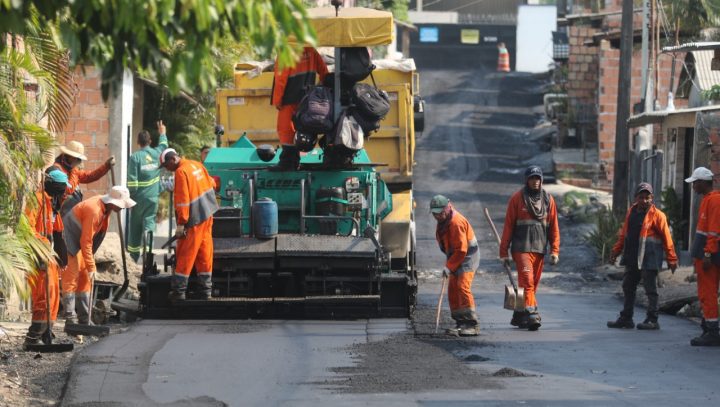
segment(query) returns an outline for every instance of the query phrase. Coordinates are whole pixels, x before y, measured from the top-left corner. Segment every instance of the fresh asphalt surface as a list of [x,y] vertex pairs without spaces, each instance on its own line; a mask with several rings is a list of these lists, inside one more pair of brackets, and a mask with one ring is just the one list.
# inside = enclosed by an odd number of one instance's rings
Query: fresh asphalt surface
[[[476,277],[474,286],[482,336],[461,342],[446,342],[442,349],[454,356],[453,361],[489,375],[505,367],[520,373],[491,378],[484,387],[423,391],[343,392],[338,369],[358,363],[345,348],[355,344],[381,342],[390,335],[416,332],[419,338],[429,334],[422,330],[434,324],[430,315],[439,291],[438,279],[429,279],[421,284],[418,315],[413,323],[403,320],[311,321],[142,321],[85,349],[77,356],[62,405],[128,405],[246,406],[264,405],[313,406],[321,405],[434,406],[512,405],[553,406],[637,406],[718,405],[720,348],[702,349],[689,347],[689,339],[699,331],[697,326],[681,318],[661,316],[662,331],[608,330],[604,322],[616,316],[621,304],[611,295],[566,293],[542,287],[538,295],[544,324],[539,332],[520,331],[509,326],[510,313],[502,309],[501,280],[497,278],[496,246],[481,212],[487,206],[501,231],[505,202],[521,183],[518,173],[529,163],[546,158],[537,145],[526,140],[524,132],[533,126],[540,82],[527,75],[513,74],[510,78],[467,72],[436,71],[422,73],[423,93],[428,100],[426,133],[418,138],[415,175],[419,269],[440,270],[443,260],[434,240],[434,222],[425,209],[433,193],[446,193],[474,226],[482,251],[481,274]],[[590,265],[589,254],[574,241],[564,241],[558,273]],[[416,373],[424,379],[443,381],[443,371],[453,365]],[[425,356],[408,349],[401,357],[419,360]],[[471,355],[477,362],[462,362]],[[644,313],[636,309],[636,322]],[[390,354],[386,364],[394,364]]]

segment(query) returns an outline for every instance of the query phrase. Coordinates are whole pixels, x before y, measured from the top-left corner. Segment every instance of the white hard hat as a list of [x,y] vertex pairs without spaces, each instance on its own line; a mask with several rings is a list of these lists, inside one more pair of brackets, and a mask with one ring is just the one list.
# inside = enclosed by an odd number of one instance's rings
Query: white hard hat
[[123,186],[113,186],[106,195],[103,195],[101,199],[104,203],[116,205],[120,208],[130,208],[136,205],[136,202],[130,198],[130,194],[128,189]]
[[705,167],[699,167],[694,170],[690,178],[685,179],[685,182],[690,183],[698,180],[711,181],[713,180],[713,175],[712,171]]

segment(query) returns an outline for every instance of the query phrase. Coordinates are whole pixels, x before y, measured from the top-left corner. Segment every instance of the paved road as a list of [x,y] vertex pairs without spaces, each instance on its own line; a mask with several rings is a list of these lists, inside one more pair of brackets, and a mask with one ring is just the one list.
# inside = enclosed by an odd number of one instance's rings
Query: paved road
[[[698,328],[686,320],[668,316],[661,317],[661,332],[611,331],[604,326],[606,320],[615,316],[621,304],[609,293],[566,293],[544,287],[539,298],[544,324],[539,332],[522,331],[509,327],[509,313],[501,308],[502,277],[497,271],[495,243],[483,221],[482,208],[489,207],[499,227],[507,197],[520,186],[519,172],[530,162],[547,160],[540,146],[526,139],[525,132],[535,124],[540,81],[525,75],[507,77],[458,72],[424,72],[423,90],[428,99],[428,129],[418,140],[416,179],[419,261],[421,270],[432,271],[441,267],[443,261],[434,241],[434,223],[425,209],[432,194],[445,192],[471,220],[481,243],[484,273],[476,277],[475,290],[483,333],[479,338],[457,339],[431,334],[434,323],[433,309],[439,289],[438,279],[428,279],[421,284],[418,310],[413,321],[395,320],[336,322],[298,321],[143,321],[84,350],[76,360],[63,405],[237,405],[280,405],[471,406],[475,405],[590,406],[626,405],[633,406],[718,405],[720,349],[695,349],[687,344]],[[591,254],[576,238],[564,234],[559,273],[582,270],[592,264]]]

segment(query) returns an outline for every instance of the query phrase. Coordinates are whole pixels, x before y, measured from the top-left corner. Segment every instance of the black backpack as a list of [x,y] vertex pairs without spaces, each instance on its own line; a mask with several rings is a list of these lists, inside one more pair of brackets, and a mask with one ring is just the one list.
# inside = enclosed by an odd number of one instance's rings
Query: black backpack
[[353,116],[364,131],[365,135],[369,135],[373,131],[380,129],[380,121],[383,120],[390,110],[389,96],[386,92],[375,87],[364,83],[357,83],[353,88],[351,93],[352,111]]
[[346,47],[340,49],[340,65],[341,79],[344,81],[348,81],[353,83],[361,81],[368,77],[374,69],[375,67],[372,63],[369,51],[367,47]]
[[293,122],[297,130],[303,133],[316,135],[328,133],[333,130],[333,95],[331,89],[321,86],[315,86],[302,98],[293,116]]

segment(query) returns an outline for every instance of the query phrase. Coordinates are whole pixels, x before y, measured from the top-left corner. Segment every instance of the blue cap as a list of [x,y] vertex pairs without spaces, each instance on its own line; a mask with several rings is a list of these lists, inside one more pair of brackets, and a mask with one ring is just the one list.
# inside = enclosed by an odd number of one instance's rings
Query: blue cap
[[48,172],[47,175],[50,180],[57,183],[64,183],[68,186],[70,186],[69,181],[67,174],[59,169],[56,168]]

